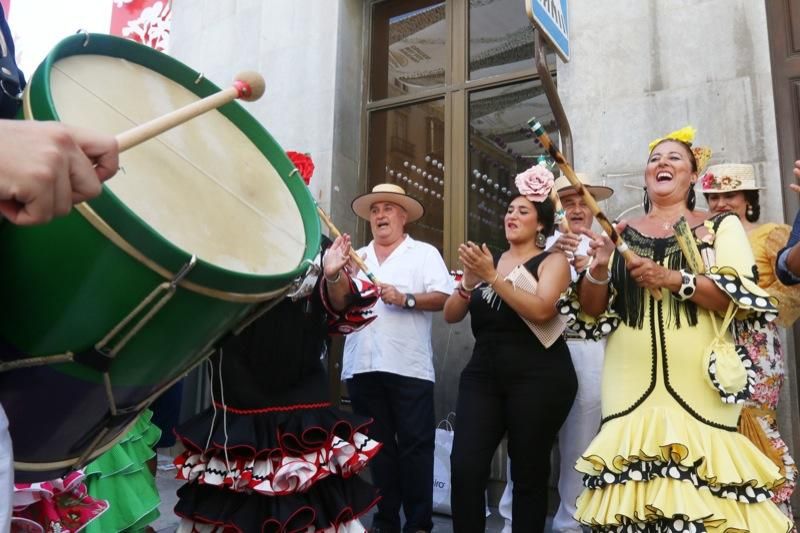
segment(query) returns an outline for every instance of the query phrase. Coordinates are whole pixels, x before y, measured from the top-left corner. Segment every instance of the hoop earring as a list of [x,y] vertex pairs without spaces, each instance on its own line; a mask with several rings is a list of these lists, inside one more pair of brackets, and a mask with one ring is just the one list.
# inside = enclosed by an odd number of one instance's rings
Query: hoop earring
[[695,190],[692,186],[687,195],[687,206],[690,211],[693,211],[695,207],[696,201],[696,194]]
[[651,205],[649,197],[647,193],[647,188],[645,187],[642,189],[644,190],[643,201],[642,203],[645,214],[649,214],[651,207]]
[[538,232],[535,238],[535,246],[541,249],[544,249],[546,245],[546,237],[543,232]]

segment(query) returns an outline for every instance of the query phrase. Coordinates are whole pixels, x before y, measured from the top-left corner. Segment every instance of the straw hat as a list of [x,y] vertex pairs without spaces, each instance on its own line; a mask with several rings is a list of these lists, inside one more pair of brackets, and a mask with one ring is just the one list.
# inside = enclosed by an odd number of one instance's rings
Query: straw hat
[[[613,195],[613,189],[606,186],[596,185],[592,185],[591,181],[587,175],[582,173],[575,173],[579,180],[598,202],[606,199]],[[560,197],[568,196],[572,194],[577,194],[577,190],[572,185],[566,177],[562,175],[554,181],[554,188]]]
[[700,191],[705,194],[712,193],[720,193],[751,190],[760,190],[765,188],[756,185],[754,166],[749,164],[719,164],[708,167],[702,177],[697,180],[700,186]]
[[424,215],[424,206],[417,200],[407,195],[404,189],[397,185],[388,183],[383,183],[373,187],[372,192],[361,195],[355,198],[351,205],[353,212],[361,218],[369,220],[371,206],[377,202],[389,202],[400,206],[407,212],[408,216],[407,222],[410,223],[416,221]]

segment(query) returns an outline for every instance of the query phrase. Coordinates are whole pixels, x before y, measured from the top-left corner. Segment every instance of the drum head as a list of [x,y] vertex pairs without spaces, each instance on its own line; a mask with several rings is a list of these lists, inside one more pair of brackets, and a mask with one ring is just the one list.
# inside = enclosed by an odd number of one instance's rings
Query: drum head
[[[275,288],[276,283],[248,285],[245,280],[266,279],[285,285],[302,270],[302,260],[312,258],[319,246],[319,226],[312,199],[298,177],[289,175],[293,169],[281,148],[236,102],[220,110],[211,111],[120,154],[121,171],[105,184],[106,194],[89,204],[112,229],[155,262],[173,272],[193,254],[204,264],[188,279],[227,290],[261,290]],[[64,123],[116,134],[197,101],[205,92],[215,92],[208,82],[185,84],[185,67],[170,58],[164,66],[164,55],[124,40],[110,55],[103,52],[107,37],[91,35],[90,47],[71,54],[70,39],[64,41],[37,71],[31,83],[29,102],[36,104],[36,91],[46,93],[46,109],[25,106],[35,118],[56,117]],[[133,217],[148,231],[131,223]],[[146,49],[128,51],[129,45]]]

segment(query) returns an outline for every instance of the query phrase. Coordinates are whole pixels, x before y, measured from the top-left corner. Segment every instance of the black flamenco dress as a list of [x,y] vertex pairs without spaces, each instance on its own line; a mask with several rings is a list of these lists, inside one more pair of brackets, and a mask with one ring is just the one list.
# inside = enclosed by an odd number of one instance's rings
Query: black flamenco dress
[[303,532],[364,532],[358,519],[377,502],[376,489],[356,475],[380,449],[380,444],[365,435],[371,420],[335,409],[330,405],[328,379],[321,360],[328,348],[329,332],[346,333],[363,327],[372,320],[369,309],[376,302],[376,292],[351,284],[352,302],[344,314],[336,316],[325,300],[325,284],[321,275],[310,294],[304,298],[283,300],[239,334],[228,338],[210,360],[209,372],[212,380],[213,405],[174,430],[187,451],[175,460],[179,478],[188,482],[178,490],[179,501],[174,511],[183,518],[180,531]]

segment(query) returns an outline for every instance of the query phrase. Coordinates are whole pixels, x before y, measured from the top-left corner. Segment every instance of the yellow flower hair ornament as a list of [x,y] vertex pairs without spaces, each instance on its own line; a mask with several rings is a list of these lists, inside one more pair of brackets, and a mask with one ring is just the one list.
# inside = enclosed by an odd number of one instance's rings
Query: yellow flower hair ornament
[[672,132],[661,138],[656,139],[649,144],[650,153],[660,143],[667,140],[673,140],[683,142],[689,146],[694,156],[697,166],[697,172],[702,173],[706,167],[713,153],[709,147],[701,146],[693,147],[692,144],[694,140],[696,132],[694,127],[689,125]]
[[672,132],[661,138],[653,140],[649,145],[649,150],[652,151],[656,145],[666,140],[675,140],[683,142],[691,146],[692,142],[694,141],[696,129],[689,125]]

